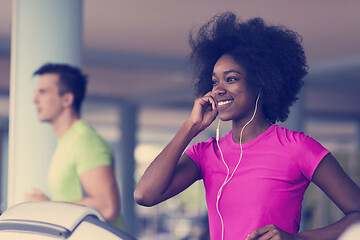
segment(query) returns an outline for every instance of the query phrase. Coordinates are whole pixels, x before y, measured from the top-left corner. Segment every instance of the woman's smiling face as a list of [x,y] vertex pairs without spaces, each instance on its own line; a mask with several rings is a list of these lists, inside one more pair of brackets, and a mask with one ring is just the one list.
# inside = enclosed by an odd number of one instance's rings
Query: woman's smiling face
[[224,121],[233,120],[237,121],[238,120],[246,119],[248,120],[253,113],[255,104],[255,95],[248,89],[246,82],[246,70],[234,60],[232,56],[226,54],[219,58],[213,68],[212,81],[213,83],[212,94],[215,100],[220,119]]

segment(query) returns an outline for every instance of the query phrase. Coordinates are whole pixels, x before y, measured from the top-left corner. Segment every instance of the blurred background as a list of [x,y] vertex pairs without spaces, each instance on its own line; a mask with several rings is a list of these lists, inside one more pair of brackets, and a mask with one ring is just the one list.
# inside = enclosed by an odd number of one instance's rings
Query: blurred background
[[[183,1],[162,0],[144,1],[118,0],[82,0],[83,12],[82,68],[89,77],[88,94],[83,111],[83,117],[110,143],[116,156],[118,169],[129,165],[131,171],[124,177],[124,171],[119,170],[117,176],[122,189],[129,188],[123,192],[122,201],[127,231],[141,239],[207,239],[207,211],[202,182],[197,182],[189,189],[172,199],[151,208],[140,207],[131,201],[133,188],[148,165],[172,138],[182,123],[188,117],[194,100],[191,67],[188,63],[188,38],[190,30],[195,30],[216,14],[229,10],[233,11],[243,20],[260,16],[268,23],[285,25],[301,34],[310,70],[298,104],[292,108],[291,116],[284,125],[294,130],[301,130],[319,141],[335,155],[347,173],[359,184],[360,180],[360,40],[360,1],[354,0],[337,1],[333,0],[304,1],[282,0],[231,0],[217,1],[213,0]],[[12,0],[0,0],[0,127],[1,211],[6,210],[8,186],[7,174],[8,166],[9,101],[12,16]],[[324,226],[342,217],[342,213],[311,183],[304,200],[302,230]],[[124,109],[131,109],[133,136],[124,133]],[[133,139],[135,144],[129,158],[123,158],[124,144],[128,138]],[[213,125],[194,140],[206,140],[215,134]],[[224,124],[221,131],[224,135],[230,127]]]

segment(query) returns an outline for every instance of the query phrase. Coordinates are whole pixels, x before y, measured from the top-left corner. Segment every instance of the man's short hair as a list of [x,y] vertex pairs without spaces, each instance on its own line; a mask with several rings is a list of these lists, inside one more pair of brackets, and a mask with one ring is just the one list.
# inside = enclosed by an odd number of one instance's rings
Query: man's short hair
[[35,71],[33,75],[41,75],[51,73],[59,75],[59,80],[58,84],[59,88],[59,94],[62,95],[69,92],[74,95],[74,100],[72,106],[74,110],[78,113],[80,113],[81,107],[82,102],[85,97],[86,93],[87,80],[87,76],[83,74],[79,68],[66,64],[62,64],[46,63],[37,70]]

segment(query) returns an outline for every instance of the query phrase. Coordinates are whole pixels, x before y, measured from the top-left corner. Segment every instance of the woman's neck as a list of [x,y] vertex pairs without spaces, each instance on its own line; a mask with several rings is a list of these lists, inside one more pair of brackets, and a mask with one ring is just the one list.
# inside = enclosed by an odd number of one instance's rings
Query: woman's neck
[[232,124],[232,128],[233,132],[232,137],[234,142],[239,143],[240,141],[240,135],[242,130],[242,137],[241,142],[244,143],[248,142],[252,140],[267,130],[271,125],[262,115],[263,114],[256,114],[256,115],[253,120],[249,123],[248,124],[249,120],[233,121]]

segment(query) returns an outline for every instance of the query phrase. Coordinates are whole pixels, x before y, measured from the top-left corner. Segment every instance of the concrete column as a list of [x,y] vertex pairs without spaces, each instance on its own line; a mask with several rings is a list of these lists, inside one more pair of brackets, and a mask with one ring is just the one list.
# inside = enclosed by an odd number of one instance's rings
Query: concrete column
[[36,82],[32,77],[33,72],[43,64],[47,62],[67,63],[79,66],[81,62],[82,34],[82,0],[14,0],[13,5],[11,61],[9,136],[8,203],[8,207],[24,200],[24,194],[35,187],[47,193],[47,174],[49,162],[55,146],[55,137],[49,125],[39,123],[34,105],[32,101]]
[[138,111],[136,107],[127,103],[123,103],[120,108],[121,112],[120,113],[120,125],[121,135],[120,146],[118,156],[120,156],[116,164],[117,169],[116,170],[120,177],[120,188],[121,192],[122,208],[122,213],[124,220],[124,225],[126,232],[134,236],[136,235],[135,232],[136,220],[134,208],[135,203],[134,201],[133,194],[135,183],[134,177],[135,165],[134,153],[136,144],[137,116]]
[[[360,118],[358,118],[357,121],[357,138],[356,136],[357,144],[357,149],[359,153],[360,151]],[[360,173],[359,174],[360,176]]]
[[295,103],[294,105],[290,107],[290,113],[287,120],[283,123],[278,124],[287,128],[290,130],[297,131],[303,131],[305,119],[303,108],[303,106],[305,94],[302,93],[307,89],[303,89],[302,91],[303,92],[299,94],[299,98]]

